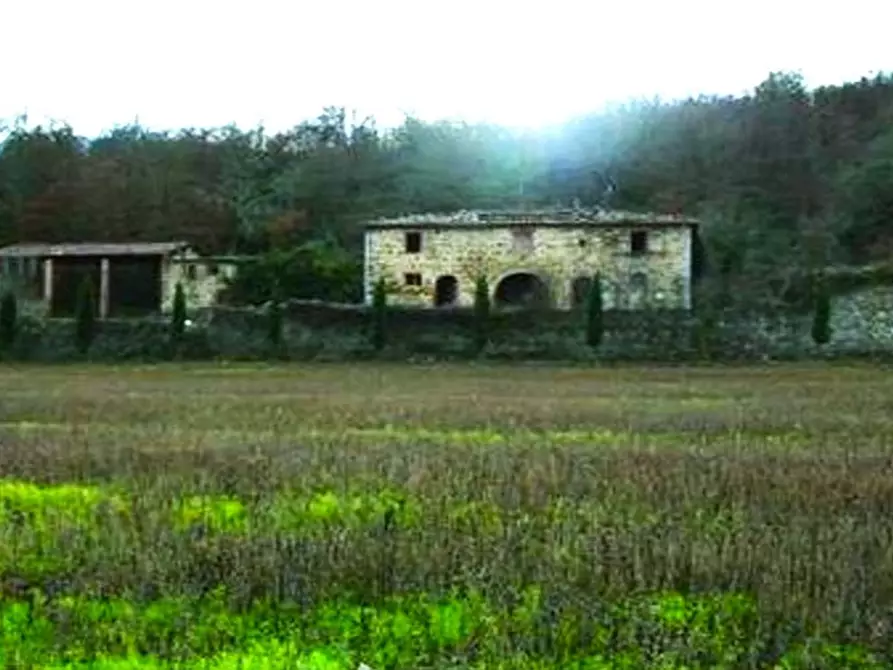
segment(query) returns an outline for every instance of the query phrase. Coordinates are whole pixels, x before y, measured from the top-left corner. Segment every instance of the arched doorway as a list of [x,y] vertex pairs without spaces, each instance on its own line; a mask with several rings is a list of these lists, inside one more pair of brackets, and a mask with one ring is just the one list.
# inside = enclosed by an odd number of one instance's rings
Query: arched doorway
[[536,275],[528,272],[517,272],[505,276],[497,284],[494,296],[494,302],[497,307],[546,307],[549,303],[549,292],[546,283]]
[[453,275],[446,275],[438,278],[435,283],[434,305],[437,307],[442,307],[454,305],[458,298],[458,280]]
[[581,307],[587,302],[592,285],[592,278],[584,276],[575,278],[572,283],[571,288],[572,307],[576,308]]

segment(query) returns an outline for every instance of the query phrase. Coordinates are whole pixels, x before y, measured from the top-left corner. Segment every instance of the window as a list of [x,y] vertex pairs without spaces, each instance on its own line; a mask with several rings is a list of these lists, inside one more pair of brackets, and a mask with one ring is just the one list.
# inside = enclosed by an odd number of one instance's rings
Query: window
[[421,274],[417,273],[406,273],[404,276],[405,284],[408,286],[422,286],[422,279]]
[[646,231],[635,231],[631,233],[630,240],[630,251],[632,255],[643,255],[647,253],[648,247],[648,239]]
[[210,276],[214,276],[216,277],[219,273],[219,266],[215,263],[210,263],[208,266],[208,273]]
[[406,253],[418,253],[421,251],[422,241],[420,232],[408,232],[405,236],[405,249]]
[[195,264],[188,264],[186,267],[186,275],[188,280],[192,281],[196,280],[197,276],[197,269]]
[[533,229],[529,227],[514,229],[512,232],[513,252],[518,253],[528,253],[532,252],[534,247],[533,240]]

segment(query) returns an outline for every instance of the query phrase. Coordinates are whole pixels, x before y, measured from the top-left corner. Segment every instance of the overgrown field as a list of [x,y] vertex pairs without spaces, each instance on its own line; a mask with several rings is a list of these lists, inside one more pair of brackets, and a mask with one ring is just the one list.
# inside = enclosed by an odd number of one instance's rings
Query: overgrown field
[[388,668],[883,668],[893,662],[893,382],[888,371],[866,367],[664,368],[577,369],[483,366],[172,366],[0,368],[0,666],[59,668],[302,668],[309,669]]

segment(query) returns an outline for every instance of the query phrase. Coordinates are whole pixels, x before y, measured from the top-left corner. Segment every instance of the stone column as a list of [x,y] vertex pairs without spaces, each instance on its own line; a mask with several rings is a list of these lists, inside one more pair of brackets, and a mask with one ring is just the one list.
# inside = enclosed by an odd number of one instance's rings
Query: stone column
[[53,260],[50,258],[46,258],[43,262],[44,285],[43,288],[43,299],[46,304],[47,309],[52,309],[53,287]]
[[100,274],[100,292],[99,319],[107,319],[109,310],[109,260],[106,256],[101,259]]

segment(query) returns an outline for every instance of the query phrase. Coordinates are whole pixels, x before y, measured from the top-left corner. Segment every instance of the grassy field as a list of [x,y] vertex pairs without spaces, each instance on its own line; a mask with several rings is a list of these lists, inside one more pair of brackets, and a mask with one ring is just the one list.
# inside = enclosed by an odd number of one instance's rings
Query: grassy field
[[0,368],[0,666],[60,668],[355,668],[362,662],[382,668],[883,668],[893,661],[893,388],[890,372],[866,367],[664,368],[575,369],[539,366],[190,366]]

